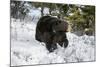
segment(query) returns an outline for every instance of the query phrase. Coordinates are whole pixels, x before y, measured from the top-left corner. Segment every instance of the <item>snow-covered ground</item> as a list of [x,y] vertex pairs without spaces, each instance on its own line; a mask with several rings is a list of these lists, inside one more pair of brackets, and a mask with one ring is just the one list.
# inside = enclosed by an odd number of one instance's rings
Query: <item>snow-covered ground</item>
[[61,48],[58,44],[58,50],[57,48],[54,52],[50,53],[49,53],[45,47],[45,44],[39,42],[35,40],[35,32],[36,24],[35,22],[37,21],[28,23],[21,22],[18,20],[11,19],[11,64],[12,66],[21,65],[29,65],[44,64],[59,63],[63,63],[76,62],[93,61],[95,60],[95,37],[93,36],[88,36],[86,35],[82,36],[78,36],[74,34],[69,32],[67,33],[66,34],[68,38],[69,42],[69,44],[67,48],[65,50],[62,46]]

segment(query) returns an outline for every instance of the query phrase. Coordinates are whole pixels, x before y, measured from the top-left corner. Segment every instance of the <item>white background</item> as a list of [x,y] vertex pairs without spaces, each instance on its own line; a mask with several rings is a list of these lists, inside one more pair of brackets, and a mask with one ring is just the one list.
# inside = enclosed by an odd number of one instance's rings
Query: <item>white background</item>
[[[0,67],[11,67],[9,66],[10,64],[9,65],[10,61],[10,0],[1,0],[0,3]],[[83,4],[90,5],[88,4],[92,5],[96,5],[96,62],[91,62],[77,63],[60,64],[48,65],[40,65],[40,67],[52,67],[50,66],[55,67],[100,67],[99,65],[100,63],[100,45],[99,41],[100,43],[100,37],[99,39],[100,33],[100,29],[99,31],[100,27],[100,22],[99,18],[100,20],[99,14],[100,16],[100,8],[99,6],[100,2],[96,2],[96,0],[41,0],[39,1],[44,1],[49,2],[47,1],[52,2],[59,2],[57,3],[61,2],[63,3],[67,2],[65,3],[78,4]],[[34,1],[38,1],[40,0],[36,0]],[[29,0],[31,1],[33,1],[33,0]],[[32,67],[34,66],[29,66]],[[28,1],[30,1],[28,0],[26,0]],[[35,65],[34,67],[36,67]],[[37,67],[39,67],[38,65]]]

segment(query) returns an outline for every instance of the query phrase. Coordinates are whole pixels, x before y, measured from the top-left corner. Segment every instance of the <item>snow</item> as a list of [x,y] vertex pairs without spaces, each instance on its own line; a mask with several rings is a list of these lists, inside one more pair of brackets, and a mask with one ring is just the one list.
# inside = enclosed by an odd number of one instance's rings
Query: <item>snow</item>
[[40,10],[38,9],[36,9],[32,10],[34,9],[30,10],[30,11],[29,15],[34,16],[40,16],[41,14]]
[[54,51],[55,52],[49,53],[45,47],[45,44],[43,43],[41,43],[35,40],[35,34],[36,22],[34,22],[26,23],[19,20],[11,19],[11,66],[24,65],[29,65],[44,64],[61,63],[79,62],[90,61],[95,61],[95,36],[89,36],[85,35],[81,36],[78,36],[72,33],[68,32],[66,34],[69,41],[69,43],[68,47],[64,49],[65,48],[58,46],[60,45],[56,46],[59,48]]
[[[33,10],[32,8],[28,14],[31,16],[41,17],[41,8],[40,7],[38,8],[33,7]],[[45,15],[49,14],[49,8],[47,8],[45,7],[43,11],[44,16]]]

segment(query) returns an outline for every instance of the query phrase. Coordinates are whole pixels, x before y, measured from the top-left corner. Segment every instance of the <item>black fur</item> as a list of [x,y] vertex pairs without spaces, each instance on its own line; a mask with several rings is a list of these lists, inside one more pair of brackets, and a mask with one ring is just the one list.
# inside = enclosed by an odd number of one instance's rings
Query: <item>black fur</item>
[[56,48],[57,50],[57,42],[60,46],[64,46],[65,49],[68,45],[68,41],[65,33],[67,32],[68,27],[68,23],[57,18],[49,16],[44,16],[42,17],[41,17],[37,24],[35,37],[36,39],[37,40],[41,42],[44,42],[46,44],[46,48],[47,48],[49,52],[53,52]]

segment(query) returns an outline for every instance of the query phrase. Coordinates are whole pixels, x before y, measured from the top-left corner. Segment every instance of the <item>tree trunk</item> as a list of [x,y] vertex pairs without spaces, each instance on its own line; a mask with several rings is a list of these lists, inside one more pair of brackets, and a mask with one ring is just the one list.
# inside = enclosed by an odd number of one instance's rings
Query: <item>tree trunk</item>
[[49,9],[49,13],[51,16],[51,9]]
[[41,18],[44,14],[43,13],[44,8],[42,6],[41,8]]

